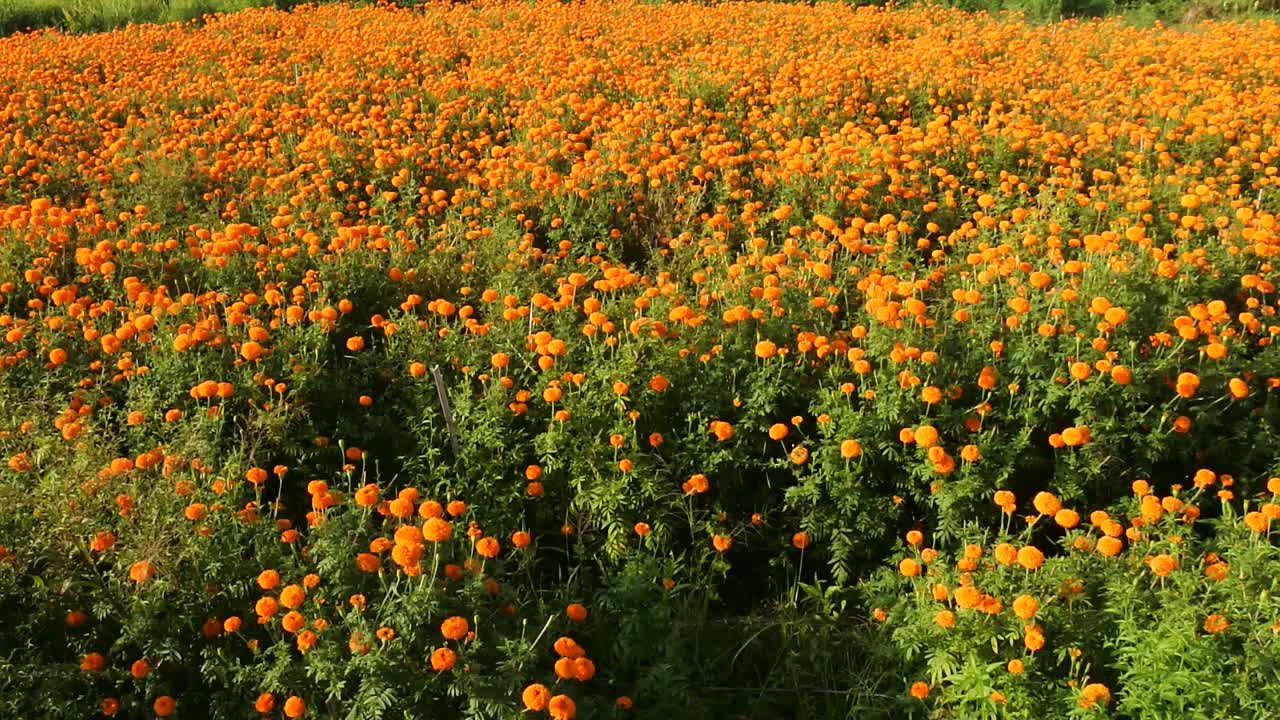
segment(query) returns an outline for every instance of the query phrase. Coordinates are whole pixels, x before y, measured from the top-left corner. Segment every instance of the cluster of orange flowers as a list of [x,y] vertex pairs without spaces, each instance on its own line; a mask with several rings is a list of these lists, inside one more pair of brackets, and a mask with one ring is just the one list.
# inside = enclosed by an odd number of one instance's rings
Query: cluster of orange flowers
[[[1139,501],[1140,513],[1124,524],[1100,509],[1089,513],[1090,532],[1075,534],[1069,546],[1077,552],[1095,552],[1108,557],[1120,556],[1127,540],[1138,553],[1138,543],[1147,539],[1143,528],[1160,522],[1169,513],[1188,529],[1200,516],[1200,508],[1177,497],[1182,488],[1174,485],[1173,494],[1162,497],[1153,494],[1148,480],[1135,480],[1131,489]],[[1004,541],[991,550],[992,563],[979,565],[986,551],[978,544],[967,545],[955,568],[960,572],[958,588],[935,582],[927,589],[934,601],[945,604],[933,617],[934,624],[945,629],[955,626],[958,609],[997,615],[1006,608],[1003,601],[976,588],[977,574],[981,569],[1017,565],[1029,572],[1037,570],[1045,563],[1045,554],[1033,545],[1016,546]],[[1039,598],[1024,593],[1013,598],[1010,604],[1013,614],[1024,623],[1023,642],[1027,651],[1035,654],[1046,646],[1045,629],[1034,621],[1042,606]],[[1046,517],[1063,530],[1073,530],[1082,522],[1079,512],[1063,507],[1056,495],[1041,491],[1032,500],[1036,512],[1025,517],[1029,529]],[[930,566],[939,558],[937,551],[923,546],[924,534],[915,529],[906,535],[907,546],[918,549],[912,556],[900,559],[897,569],[902,576],[912,579],[936,574]],[[1216,496],[1230,501],[1233,478],[1202,467],[1194,473],[1193,484],[1196,494],[1222,485]],[[1164,579],[1183,568],[1180,555],[1162,552],[1142,555],[1141,562],[1156,579]],[[1269,533],[1271,521],[1280,516],[1280,504],[1270,500],[1243,517],[1244,524],[1257,533]],[[1204,576],[1216,583],[1226,579],[1230,566],[1215,553],[1209,553],[1202,558]],[[1084,686],[1079,704],[1083,707],[1110,702],[1110,689],[1097,683]],[[1203,628],[1207,634],[1221,633],[1231,625],[1222,614],[1212,613],[1205,617]],[[1008,516],[1016,512],[1016,497],[1008,490],[996,491],[993,500]],[[1083,589],[1078,580],[1063,584],[1059,594],[1065,597],[1079,594]],[[916,682],[910,692],[916,699],[926,699],[931,692],[927,683]],[[1266,487],[1273,496],[1280,492],[1280,478],[1270,478]],[[1023,671],[1022,660],[1012,659],[1007,666],[1010,674]],[[880,608],[872,614],[881,623],[889,616]],[[1167,538],[1177,546],[1182,538],[1175,534]],[[1080,651],[1072,649],[1073,657]]]
[[[1265,22],[1197,36],[1107,22],[1046,27],[929,7],[891,10],[834,4],[658,5],[588,1],[403,8],[324,6],[288,14],[256,9],[187,26],[141,27],[97,36],[23,35],[0,40],[0,270],[0,371],[8,398],[37,383],[56,398],[0,434],[8,473],[26,482],[47,462],[32,438],[47,430],[70,451],[123,428],[129,443],[80,486],[124,518],[137,516],[139,479],[192,471],[173,486],[185,505],[181,525],[203,535],[221,513],[256,522],[269,491],[295,477],[285,465],[235,461],[255,499],[237,507],[189,497],[206,485],[218,497],[246,487],[172,448],[185,429],[254,411],[306,411],[324,390],[301,390],[312,373],[337,369],[353,413],[381,411],[373,383],[431,384],[439,367],[492,395],[504,420],[565,426],[607,402],[619,427],[589,429],[609,441],[607,474],[640,481],[701,440],[729,458],[756,452],[793,474],[852,473],[870,463],[918,465],[899,485],[939,492],[995,455],[1022,398],[1106,395],[1162,406],[1143,430],[1193,440],[1198,412],[1217,404],[1258,416],[1280,381],[1258,357],[1280,332],[1275,306],[1280,88],[1280,26]],[[370,483],[353,491],[354,503],[395,529],[352,552],[359,571],[421,577],[436,545],[460,534],[469,508]],[[1142,514],[1127,524],[1095,510],[1074,548],[1115,557],[1166,513],[1193,523],[1197,506],[1136,483]],[[259,576],[258,623],[278,623],[306,653],[325,628],[303,612],[318,575],[283,587],[269,569]],[[1103,450],[1117,431],[1085,402],[1033,429],[1041,448],[1067,458]],[[736,382],[748,375],[811,378],[804,397],[836,397],[845,409],[807,415],[745,407]],[[306,485],[310,512],[275,523],[283,543],[297,543],[348,498],[319,479]],[[962,611],[1001,612],[1006,602],[965,584],[934,590],[944,628]],[[705,466],[678,469],[669,494],[707,508],[729,483]],[[682,419],[659,415],[687,394],[724,387],[725,401],[682,437]],[[505,543],[467,522],[473,557],[443,570],[450,579],[480,573]],[[513,468],[521,501],[553,496],[561,480],[526,456]],[[571,719],[574,700],[534,684],[522,694],[527,709]],[[1031,652],[1045,646],[1034,596],[1009,599]],[[1078,529],[1082,516],[1042,491],[1030,520]],[[589,680],[595,666],[565,637],[555,669],[561,680]],[[1045,560],[1035,545],[998,545],[993,562],[1035,571]],[[625,521],[646,544],[663,535],[659,509]],[[710,547],[722,554],[736,547],[729,513],[717,511]],[[925,547],[898,564],[906,577],[926,576],[937,554]],[[1203,470],[1194,485],[1229,500],[1234,479]],[[1248,528],[1266,533],[1280,511],[1272,501],[1244,516]],[[147,557],[127,565],[133,583],[148,584],[166,569]],[[1178,571],[1179,558],[1158,554],[1145,565],[1156,578]],[[318,336],[328,341],[333,368],[298,348]],[[112,553],[121,539],[106,529],[90,538],[91,553]],[[829,538],[792,527],[785,533],[800,551]],[[466,620],[451,618],[441,630],[447,642],[467,638]],[[455,651],[445,645],[430,655],[436,671],[454,667]],[[1018,511],[1013,492],[994,494],[1005,523]],[[986,551],[972,545],[958,569],[974,573]],[[359,447],[345,447],[343,470],[372,459]],[[1090,685],[1082,697],[1105,705],[1110,691]],[[307,712],[300,696],[282,703],[289,718]],[[515,530],[509,547],[530,547],[530,532]],[[155,700],[158,715],[174,711],[168,696]],[[1144,285],[1169,302],[1146,303]]]
[[[595,674],[595,664],[588,658],[585,650],[570,637],[559,637],[553,646],[558,658],[554,665],[555,675],[562,681],[573,680],[583,682],[589,681]],[[577,716],[576,702],[566,694],[553,695],[547,686],[540,683],[529,684],[522,692],[521,699],[526,710],[537,713],[548,712],[552,720],[572,720]],[[580,622],[586,619],[586,609],[579,605],[570,605],[567,611],[571,619]],[[630,699],[624,696],[615,701],[620,708],[627,709],[631,704]]]

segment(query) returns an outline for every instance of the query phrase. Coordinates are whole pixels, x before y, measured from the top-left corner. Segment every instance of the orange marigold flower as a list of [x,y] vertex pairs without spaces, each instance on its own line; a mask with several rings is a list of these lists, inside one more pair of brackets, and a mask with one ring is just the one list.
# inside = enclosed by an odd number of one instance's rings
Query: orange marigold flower
[[1217,634],[1227,629],[1230,624],[1221,614],[1211,614],[1206,619],[1203,626],[1205,631],[1211,634]]
[[955,601],[957,606],[963,609],[973,609],[979,606],[982,601],[982,593],[972,586],[968,585],[964,585],[956,589],[954,595]]
[[113,547],[117,539],[114,533],[106,531],[100,531],[90,540],[90,549],[95,552],[103,552]]
[[576,705],[572,699],[563,694],[554,696],[549,700],[547,709],[552,720],[573,720],[576,715]]
[[1034,597],[1027,595],[1020,595],[1013,601],[1013,609],[1016,616],[1023,620],[1031,620],[1039,610],[1039,603]]
[[596,670],[594,663],[586,657],[573,659],[573,677],[580,682],[584,682],[588,681],[594,677]]
[[526,687],[523,691],[521,697],[523,704],[527,710],[535,712],[541,712],[546,708],[550,700],[551,696],[550,690],[544,685],[538,683],[534,683]]
[[928,684],[922,681],[917,681],[911,686],[910,691],[911,696],[917,699],[922,700],[926,699],[931,691]]
[[363,507],[373,507],[379,504],[379,489],[376,483],[368,483],[355,492],[355,500],[358,506]]
[[1042,629],[1037,625],[1034,624],[1027,627],[1024,632],[1024,645],[1030,651],[1035,652],[1043,648],[1045,644],[1045,640]]
[[1251,511],[1244,515],[1243,520],[1246,526],[1253,531],[1260,534],[1267,532],[1270,523],[1270,519],[1262,513],[1257,511]]
[[998,562],[1003,565],[1009,565],[1015,562],[1018,556],[1018,552],[1016,548],[1008,543],[1000,543],[993,551],[993,555]]
[[83,671],[88,672],[97,672],[102,670],[106,665],[105,657],[99,653],[87,653],[82,659],[80,666]]
[[1054,515],[1054,519],[1056,524],[1065,529],[1072,529],[1079,525],[1080,521],[1079,513],[1073,510],[1067,509],[1060,509]]
[[440,629],[442,634],[446,639],[453,640],[460,640],[467,636],[470,631],[470,627],[468,621],[464,618],[460,616],[453,616],[443,621]]
[[306,600],[306,593],[301,585],[292,584],[283,588],[280,594],[280,604],[287,608],[297,608]]
[[1085,686],[1081,691],[1081,696],[1078,702],[1079,706],[1085,708],[1091,707],[1097,704],[1108,705],[1111,699],[1111,694],[1109,689],[1105,685],[1098,683],[1092,683]]
[[152,706],[153,710],[158,717],[168,717],[176,710],[176,701],[171,697],[167,695],[162,695],[155,699]]
[[1155,575],[1159,577],[1165,577],[1174,571],[1178,565],[1177,559],[1167,554],[1161,554],[1151,558],[1148,562],[1148,566]]
[[156,571],[154,564],[147,560],[143,560],[133,563],[130,567],[129,574],[131,579],[136,583],[141,584],[153,578]]
[[259,599],[255,604],[255,613],[259,616],[260,620],[264,620],[273,616],[278,610],[278,604],[274,597],[267,596]]
[[437,543],[449,539],[452,535],[453,530],[450,523],[438,517],[434,517],[427,520],[423,527],[422,533],[424,538],[428,541]]
[[444,672],[453,668],[456,662],[457,657],[455,652],[451,649],[446,647],[441,647],[433,651],[430,657],[431,667],[438,672]]
[[301,653],[305,653],[311,650],[315,646],[319,639],[317,634],[310,630],[304,630],[296,636],[296,645]]
[[489,537],[483,537],[476,542],[476,552],[483,557],[492,559],[500,553],[500,544],[496,539]]
[[360,571],[369,573],[378,572],[381,568],[381,560],[377,555],[370,553],[359,553],[356,557],[356,563],[357,567]]
[[294,611],[290,611],[281,619],[281,626],[284,631],[291,633],[295,633],[305,625],[306,619],[300,612]]
[[914,430],[914,442],[922,448],[929,448],[937,443],[939,436],[936,428],[931,425],[923,425]]
[[1175,387],[1177,394],[1184,398],[1192,398],[1196,393],[1200,384],[1200,378],[1196,374],[1188,372],[1183,372],[1178,375]]
[[1057,497],[1050,493],[1046,492],[1038,492],[1033,499],[1033,505],[1038,512],[1042,515],[1054,516],[1061,507],[1060,502]]
[[1106,536],[1099,539],[1096,546],[1099,553],[1105,556],[1113,557],[1119,554],[1123,549],[1123,542],[1116,537]]
[[1044,556],[1042,552],[1037,548],[1033,546],[1026,546],[1018,550],[1017,555],[1017,562],[1023,567],[1029,570],[1033,570],[1037,569],[1043,564]]
[[554,651],[561,657],[576,658],[585,656],[585,650],[575,641],[571,638],[567,637],[559,637],[553,645]]

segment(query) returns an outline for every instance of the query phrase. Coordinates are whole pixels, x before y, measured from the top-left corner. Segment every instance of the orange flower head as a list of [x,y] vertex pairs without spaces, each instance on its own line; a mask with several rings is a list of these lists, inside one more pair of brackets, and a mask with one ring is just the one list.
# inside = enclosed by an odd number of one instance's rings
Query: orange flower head
[[438,517],[432,517],[427,520],[423,527],[422,532],[423,536],[427,541],[435,543],[441,542],[448,539],[452,536],[453,530],[450,523]]
[[456,663],[457,655],[452,649],[445,647],[434,649],[430,657],[430,661],[432,669],[438,672],[444,672],[453,668]]
[[552,720],[573,720],[576,716],[576,704],[572,699],[565,695],[561,694],[553,697],[548,701],[547,709]]
[[546,686],[538,683],[534,683],[526,687],[521,694],[522,701],[526,709],[533,712],[542,712],[547,706],[551,698],[551,692]]
[[468,621],[464,618],[460,616],[453,616],[443,621],[441,627],[441,634],[447,639],[456,641],[465,638],[470,631],[470,627]]
[[292,609],[300,606],[306,600],[306,593],[303,587],[294,583],[282,589],[280,595],[280,602],[282,606]]
[[136,583],[141,584],[146,582],[154,578],[156,570],[154,564],[146,560],[142,560],[134,563],[130,566],[129,574],[131,579]]
[[176,708],[176,701],[171,697],[167,695],[163,695],[156,698],[152,705],[153,710],[158,717],[167,717],[173,714]]
[[476,542],[476,552],[483,557],[491,559],[497,557],[500,551],[500,543],[495,538],[489,537],[483,537]]
[[1025,546],[1017,551],[1017,563],[1028,570],[1034,570],[1040,568],[1044,561],[1044,555],[1039,549],[1033,546]]
[[1080,697],[1078,701],[1078,705],[1083,708],[1088,708],[1099,704],[1106,705],[1110,703],[1111,697],[1110,691],[1105,685],[1098,683],[1091,683],[1082,688]]
[[1050,493],[1046,492],[1038,492],[1033,499],[1033,505],[1038,512],[1042,515],[1054,516],[1061,507],[1060,502],[1057,497]]
[[1178,566],[1177,559],[1167,554],[1160,554],[1150,559],[1147,563],[1153,574],[1159,577],[1165,577],[1172,573]]
[[1027,595],[1020,595],[1013,601],[1013,609],[1016,616],[1023,620],[1030,620],[1035,616],[1039,609],[1039,603],[1034,597]]

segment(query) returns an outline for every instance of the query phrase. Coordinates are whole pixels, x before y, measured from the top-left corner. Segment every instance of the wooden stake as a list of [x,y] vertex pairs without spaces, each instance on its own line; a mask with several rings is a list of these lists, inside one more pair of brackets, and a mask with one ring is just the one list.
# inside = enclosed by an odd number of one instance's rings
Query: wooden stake
[[455,458],[460,458],[461,452],[456,425],[453,416],[452,408],[448,396],[442,373],[438,365],[432,365],[432,372],[441,408],[449,434],[451,443]]

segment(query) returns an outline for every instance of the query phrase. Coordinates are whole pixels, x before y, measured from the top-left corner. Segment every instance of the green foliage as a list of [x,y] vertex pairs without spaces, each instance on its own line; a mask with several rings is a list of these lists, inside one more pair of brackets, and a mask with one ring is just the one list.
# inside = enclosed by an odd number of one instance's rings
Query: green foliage
[[[179,717],[254,718],[305,700],[307,717],[524,718],[522,694],[534,682],[575,701],[579,718],[1263,717],[1277,702],[1277,550],[1280,354],[1275,339],[1275,162],[1268,74],[1247,42],[1195,51],[1195,38],[1101,22],[1034,28],[1021,20],[947,11],[739,6],[731,8],[544,5],[263,11],[88,39],[41,35],[4,41],[59,62],[10,83],[0,237],[0,717],[81,718],[119,702],[118,717],[147,717],[176,697]],[[197,19],[213,2],[96,6],[84,0],[63,13],[68,30],[107,29],[132,18]],[[1050,4],[1024,10],[1055,19],[1110,12],[1110,5]],[[1175,92],[1125,80],[1147,65],[1187,81]],[[667,12],[664,44],[637,41],[631,24]],[[1190,56],[1142,57],[1173,42]],[[1091,68],[1067,76],[1060,54]],[[680,15],[720,20],[715,32]],[[445,637],[445,621],[475,633]]]
[[53,28],[76,33],[103,32],[139,23],[191,22],[209,14],[232,12],[252,7],[269,6],[268,0],[71,0],[67,2],[52,2],[45,0],[0,0],[0,35],[47,28]]
[[[1102,519],[1062,532],[1043,514],[1023,531],[986,536],[969,531],[932,558],[922,558],[928,574],[907,578],[887,570],[863,587],[873,602],[888,601],[883,633],[919,667],[920,676],[931,688],[930,703],[967,717],[1038,717],[1045,707],[1069,708],[1073,716],[1092,717],[1109,710],[1116,717],[1239,717],[1255,715],[1273,699],[1278,670],[1280,604],[1273,599],[1278,554],[1259,512],[1244,521],[1224,504],[1221,516],[1192,530],[1188,518],[1160,507],[1188,507],[1205,496],[1197,489],[1185,499],[1131,496],[1111,508],[1111,516],[1148,518],[1140,533],[1129,532],[1128,547],[1113,559],[1101,551]],[[1041,538],[1050,538],[1059,549],[1039,565],[1023,565],[1011,552]],[[1089,700],[1083,689],[1095,682],[1108,689],[1105,702]],[[1205,667],[1222,668],[1237,679],[1227,685],[1201,671]],[[1032,644],[1032,628],[1041,628],[1048,643]],[[900,556],[919,559],[928,553],[905,547]],[[989,598],[1006,599],[988,611]],[[1008,546],[1010,555],[1002,558],[998,544]],[[962,587],[972,591],[973,599],[960,597]],[[1125,689],[1122,696],[1111,696],[1117,686]]]

